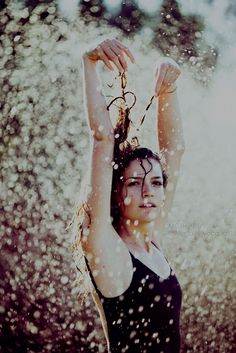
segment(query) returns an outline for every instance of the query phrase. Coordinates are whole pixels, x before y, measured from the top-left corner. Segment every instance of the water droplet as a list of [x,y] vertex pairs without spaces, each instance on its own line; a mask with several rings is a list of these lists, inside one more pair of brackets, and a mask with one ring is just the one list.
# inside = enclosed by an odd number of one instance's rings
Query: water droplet
[[135,330],[131,332],[129,337],[131,338],[129,339],[133,339],[135,336],[137,332]]
[[124,204],[127,206],[130,205],[131,201],[131,198],[130,197],[126,197],[124,200]]
[[66,276],[62,276],[60,280],[62,284],[67,284],[69,280],[70,279]]
[[159,302],[161,297],[159,296],[161,295],[156,295],[154,299],[155,302]]

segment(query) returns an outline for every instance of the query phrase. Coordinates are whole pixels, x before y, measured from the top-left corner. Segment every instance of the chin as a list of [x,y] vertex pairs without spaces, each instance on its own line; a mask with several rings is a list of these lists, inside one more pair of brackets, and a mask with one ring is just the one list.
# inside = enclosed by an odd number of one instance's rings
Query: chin
[[[132,221],[130,222],[135,222],[136,219],[138,222],[139,223],[150,223],[156,221],[160,216],[160,210],[152,210],[152,212],[145,214],[141,214],[137,212],[137,213],[130,214],[126,214],[125,217],[126,219],[130,219]],[[135,215],[137,214],[137,218]]]
[[154,212],[150,214],[141,220],[144,222],[145,222],[149,223],[155,221],[159,218],[159,212],[157,213],[158,212]]
[[140,222],[146,223],[150,223],[155,221],[159,218],[158,215],[152,215],[154,216],[149,215],[151,216],[140,219]]

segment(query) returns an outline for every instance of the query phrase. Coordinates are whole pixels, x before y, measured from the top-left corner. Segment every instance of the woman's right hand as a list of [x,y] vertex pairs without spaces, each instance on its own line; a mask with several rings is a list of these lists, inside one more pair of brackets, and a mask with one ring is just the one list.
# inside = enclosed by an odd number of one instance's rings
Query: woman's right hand
[[85,52],[84,57],[86,57],[93,62],[103,61],[109,70],[114,71],[114,69],[111,63],[115,65],[120,73],[127,70],[127,64],[126,59],[124,54],[129,57],[132,63],[136,63],[134,57],[128,48],[122,44],[122,43],[115,39],[106,39],[99,44],[93,49]]

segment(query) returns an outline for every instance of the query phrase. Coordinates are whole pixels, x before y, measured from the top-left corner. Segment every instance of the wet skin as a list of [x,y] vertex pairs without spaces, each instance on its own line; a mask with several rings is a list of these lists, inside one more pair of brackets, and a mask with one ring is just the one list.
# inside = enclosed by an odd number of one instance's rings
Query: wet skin
[[139,224],[153,222],[160,214],[164,198],[164,193],[162,171],[159,162],[153,159],[148,160],[136,160],[132,161],[123,174],[123,183],[120,189],[118,201],[120,204],[121,215],[124,222],[130,220],[132,223],[136,220]]

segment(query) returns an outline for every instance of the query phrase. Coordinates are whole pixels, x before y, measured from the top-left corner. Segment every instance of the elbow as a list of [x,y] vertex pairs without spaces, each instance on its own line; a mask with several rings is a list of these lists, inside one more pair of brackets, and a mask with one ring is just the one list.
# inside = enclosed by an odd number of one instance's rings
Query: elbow
[[184,154],[185,150],[185,142],[184,141],[180,141],[182,142],[178,143],[176,147],[176,151],[180,154]]
[[109,142],[114,144],[114,133],[112,128],[110,131],[105,131],[98,129],[92,131],[92,136],[94,140],[98,142],[98,141],[105,142],[109,143]]

